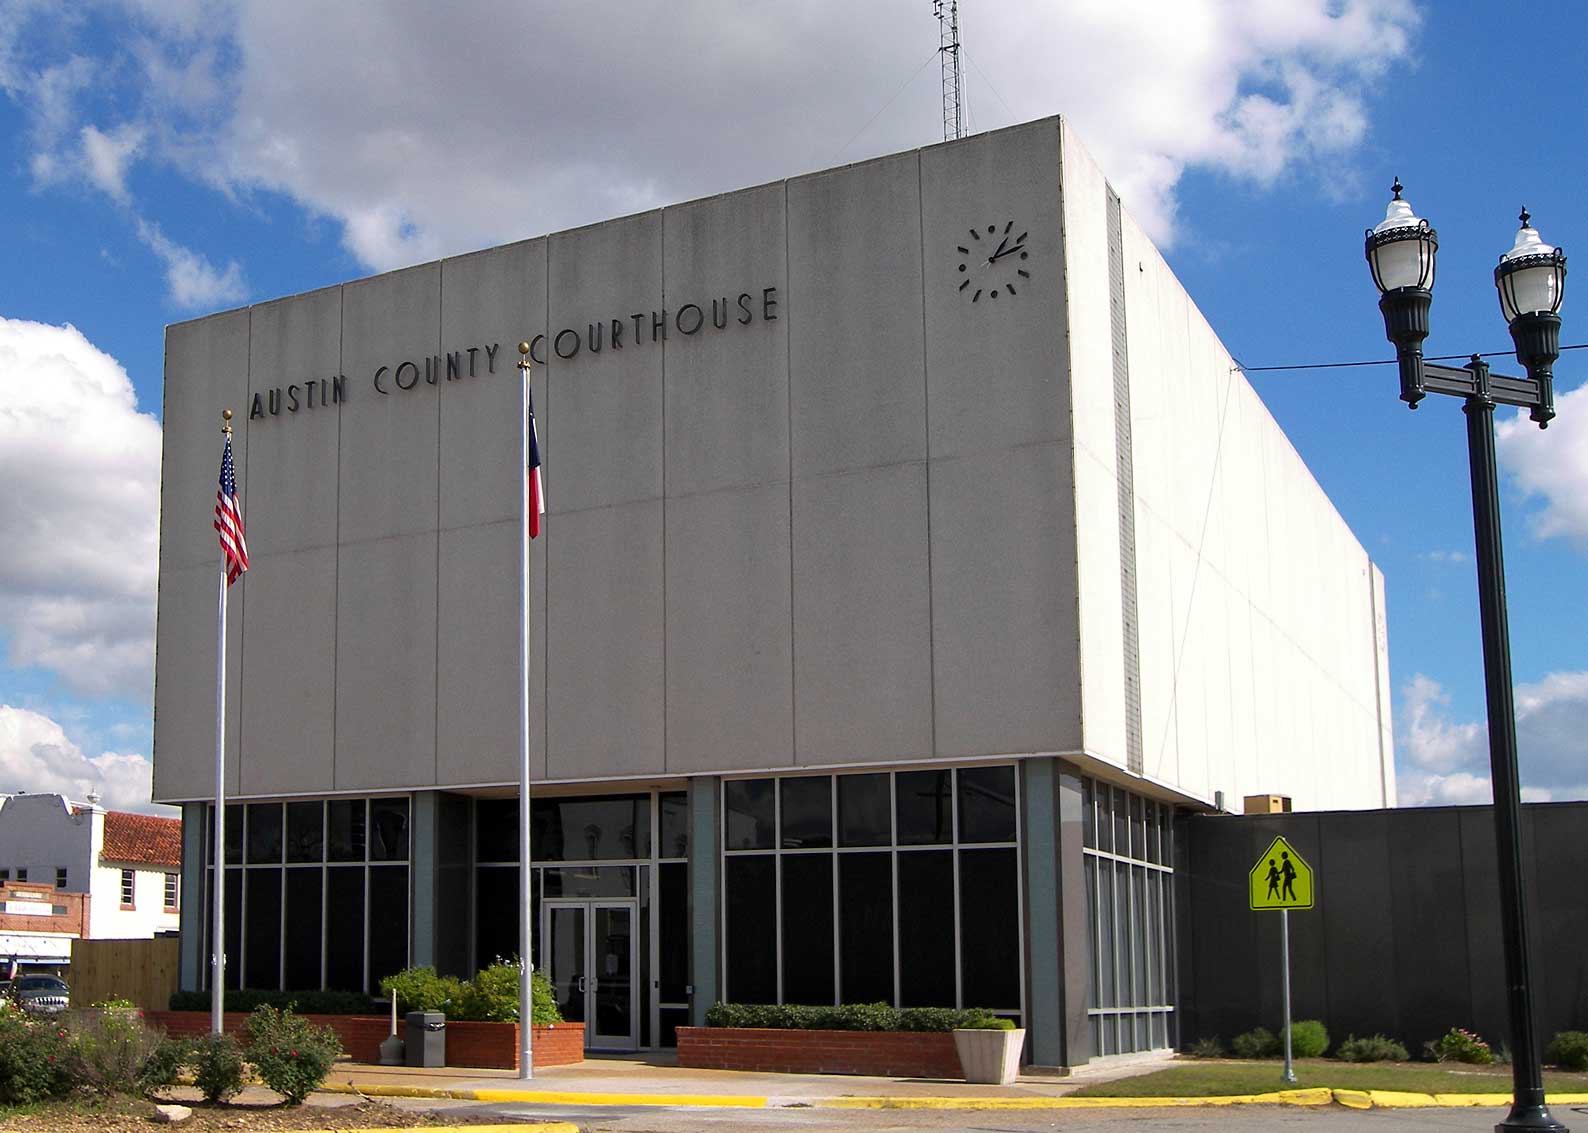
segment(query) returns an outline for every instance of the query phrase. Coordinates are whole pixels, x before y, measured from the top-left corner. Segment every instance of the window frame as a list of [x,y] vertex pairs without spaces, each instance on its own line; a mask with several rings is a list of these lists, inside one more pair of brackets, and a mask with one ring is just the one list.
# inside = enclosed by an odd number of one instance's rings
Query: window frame
[[124,911],[136,910],[136,871],[129,868],[121,868],[119,881],[121,902],[120,909]]

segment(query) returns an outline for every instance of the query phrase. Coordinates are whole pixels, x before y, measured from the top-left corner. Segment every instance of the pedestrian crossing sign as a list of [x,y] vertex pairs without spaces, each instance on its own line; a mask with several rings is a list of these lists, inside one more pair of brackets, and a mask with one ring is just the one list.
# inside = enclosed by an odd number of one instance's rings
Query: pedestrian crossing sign
[[1249,876],[1249,903],[1252,910],[1267,910],[1310,909],[1314,907],[1314,875],[1312,869],[1284,837],[1276,837],[1251,870]]

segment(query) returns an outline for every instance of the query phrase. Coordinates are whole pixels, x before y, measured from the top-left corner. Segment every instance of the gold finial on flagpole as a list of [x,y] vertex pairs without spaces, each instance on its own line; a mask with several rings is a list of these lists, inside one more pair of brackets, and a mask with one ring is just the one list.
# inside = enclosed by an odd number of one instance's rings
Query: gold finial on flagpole
[[530,352],[531,346],[528,341],[519,341],[518,348],[522,358],[518,364],[518,368],[526,372],[531,369]]
[[222,432],[230,436],[233,432],[233,428],[230,423],[234,412],[230,409],[225,409],[222,414],[223,420]]

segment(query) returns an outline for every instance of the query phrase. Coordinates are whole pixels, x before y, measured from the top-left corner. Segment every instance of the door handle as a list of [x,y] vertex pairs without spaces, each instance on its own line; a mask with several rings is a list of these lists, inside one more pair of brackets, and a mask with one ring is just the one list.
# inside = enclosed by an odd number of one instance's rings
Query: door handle
[[586,978],[583,974],[577,977],[577,990],[582,993],[587,991]]

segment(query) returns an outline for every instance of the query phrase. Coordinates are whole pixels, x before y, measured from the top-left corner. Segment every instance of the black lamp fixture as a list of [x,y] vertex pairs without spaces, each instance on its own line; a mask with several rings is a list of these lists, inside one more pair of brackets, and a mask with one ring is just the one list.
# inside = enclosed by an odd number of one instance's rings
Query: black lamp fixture
[[1477,353],[1461,369],[1423,361],[1422,344],[1428,335],[1437,237],[1428,221],[1415,216],[1397,177],[1385,219],[1366,233],[1365,253],[1378,289],[1387,338],[1396,346],[1402,398],[1413,410],[1428,391],[1463,397],[1467,428],[1485,678],[1502,934],[1511,1032],[1513,1104],[1497,1133],[1519,1130],[1566,1132],[1566,1127],[1551,1116],[1545,1101],[1532,1001],[1520,830],[1521,806],[1493,423],[1497,403],[1525,407],[1541,429],[1555,416],[1551,368],[1558,357],[1566,258],[1562,250],[1544,244],[1524,207],[1513,247],[1501,256],[1493,277],[1525,378],[1495,374]]

